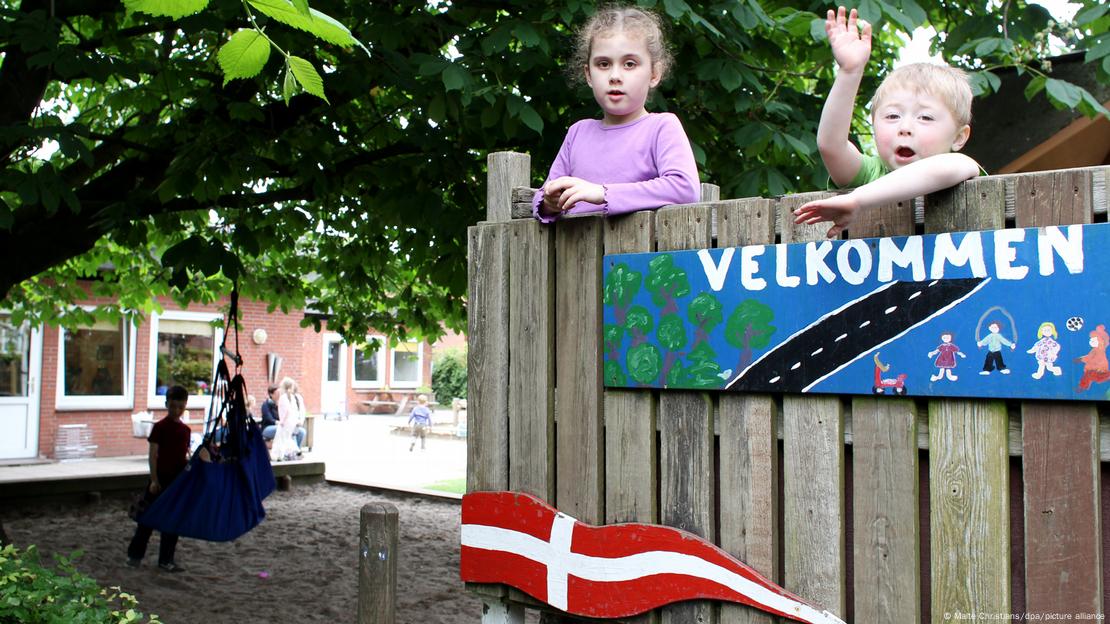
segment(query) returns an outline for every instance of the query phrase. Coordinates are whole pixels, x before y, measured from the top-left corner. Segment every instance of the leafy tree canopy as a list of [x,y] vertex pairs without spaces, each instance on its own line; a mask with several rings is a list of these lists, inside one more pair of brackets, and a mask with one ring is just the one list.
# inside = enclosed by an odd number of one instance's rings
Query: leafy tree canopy
[[[0,263],[0,294],[18,319],[76,324],[90,319],[70,304],[93,294],[116,302],[95,314],[155,311],[154,296],[170,295],[181,303],[216,300],[236,278],[244,294],[284,309],[305,306],[332,313],[332,324],[359,341],[369,326],[394,333],[438,334],[438,321],[461,329],[466,284],[465,227],[483,218],[485,154],[495,149],[531,152],[535,184],[540,182],[571,121],[598,113],[588,91],[564,79],[574,26],[595,10],[593,1],[388,1],[293,0],[0,0]],[[703,176],[730,198],[820,188],[826,179],[815,150],[815,126],[834,71],[821,23],[828,4],[780,0],[646,1],[666,16],[677,61],[673,75],[654,95],[650,109],[678,111],[691,137]],[[1087,51],[1086,59],[1106,82],[1110,68],[1110,16],[1101,0],[1084,0],[1073,24],[1056,24],[1042,7],[1019,0],[862,0],[857,7],[878,33],[862,96],[870,93],[903,44],[902,33],[926,23],[942,33],[933,46],[953,62],[973,70],[1015,65],[1035,78],[1026,93],[1094,114],[1104,110],[1085,91],[1052,78],[1039,63],[1051,41]],[[998,87],[994,75],[979,72],[974,81],[980,92]],[[91,278],[91,294],[78,285]],[[856,128],[868,133],[861,114]]]

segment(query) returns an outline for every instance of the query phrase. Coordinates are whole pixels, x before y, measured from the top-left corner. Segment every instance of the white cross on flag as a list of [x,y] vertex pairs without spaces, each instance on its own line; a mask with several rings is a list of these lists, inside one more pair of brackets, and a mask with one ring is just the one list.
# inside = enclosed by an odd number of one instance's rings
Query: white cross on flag
[[818,609],[780,587],[710,543],[690,533],[659,525],[626,524],[594,527],[559,512],[531,495],[513,492],[475,492],[463,497],[460,570],[463,582],[505,583],[570,614],[599,618],[629,617],[679,600],[710,599],[742,603],[781,617],[814,624],[844,624],[836,615]]

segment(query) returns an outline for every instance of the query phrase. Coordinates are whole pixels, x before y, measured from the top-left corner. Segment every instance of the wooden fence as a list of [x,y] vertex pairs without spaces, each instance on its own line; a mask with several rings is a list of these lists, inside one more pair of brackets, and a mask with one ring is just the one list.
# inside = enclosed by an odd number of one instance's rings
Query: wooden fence
[[[469,392],[468,491],[513,490],[534,494],[577,519],[594,524],[637,522],[667,524],[703,536],[789,589],[852,623],[903,623],[1009,619],[1064,614],[1068,620],[1102,619],[1108,545],[1100,519],[1100,477],[1110,456],[1108,425],[1095,403],[1019,402],[855,396],[774,395],[605,389],[602,382],[602,259],[605,254],[823,240],[827,225],[795,226],[789,212],[823,193],[719,201],[714,186],[703,185],[703,202],[608,219],[580,216],[544,226],[529,217],[530,163],[526,154],[490,154],[487,220],[469,229]],[[1110,166],[981,178],[924,198],[923,219],[910,201],[862,213],[849,234],[863,237],[1071,224],[1105,220]],[[696,601],[668,606],[635,622],[757,623],[772,619],[745,607]],[[501,586],[471,585],[485,600],[487,621],[519,622],[522,609],[544,609],[524,594]],[[558,614],[544,613],[544,620],[563,621]]]

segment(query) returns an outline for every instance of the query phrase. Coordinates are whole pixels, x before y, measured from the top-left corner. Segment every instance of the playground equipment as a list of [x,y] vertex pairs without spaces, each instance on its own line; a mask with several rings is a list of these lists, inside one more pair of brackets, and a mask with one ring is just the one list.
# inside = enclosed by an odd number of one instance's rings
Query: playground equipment
[[[1074,620],[1103,614],[1099,461],[1110,461],[1110,451],[1100,452],[1099,420],[1095,403],[781,394],[760,394],[607,388],[603,386],[602,266],[604,254],[822,241],[826,227],[794,225],[791,210],[826,193],[719,201],[711,185],[703,185],[703,202],[614,218],[579,217],[544,226],[528,217],[530,162],[526,154],[490,154],[487,220],[469,229],[468,491],[511,491],[531,494],[580,521],[595,526],[631,522],[672,526],[703,537],[799,596],[849,622],[943,622],[945,614],[1070,614]],[[924,199],[923,232],[933,233],[1088,223],[1105,211],[1110,166],[1031,174],[982,177]],[[918,233],[912,201],[860,214],[850,233],[853,238]],[[519,622],[524,609],[559,612],[503,585],[471,585],[485,603],[485,621]],[[769,621],[744,606],[693,601],[663,606],[664,621],[742,622]],[[1011,524],[1011,508],[1020,509],[1018,524]]]

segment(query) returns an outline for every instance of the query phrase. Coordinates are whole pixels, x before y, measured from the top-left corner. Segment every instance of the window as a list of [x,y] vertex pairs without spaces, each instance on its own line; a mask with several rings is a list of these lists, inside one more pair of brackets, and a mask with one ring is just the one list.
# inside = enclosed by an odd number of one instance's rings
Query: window
[[189,391],[188,406],[193,408],[206,407],[210,403],[209,390],[217,361],[218,349],[222,339],[222,329],[212,326],[212,321],[222,318],[216,313],[167,312],[163,315],[151,317],[150,378],[148,404],[150,408],[164,408],[166,391],[173,385],[181,385]]
[[[353,363],[353,376],[352,387],[359,388],[382,388],[384,377],[384,364],[383,353],[384,337],[368,337],[367,344],[354,348]],[[372,342],[376,340],[376,345]]]
[[391,385],[403,388],[414,388],[421,385],[422,375],[422,345],[416,341],[399,343],[392,351]]
[[0,313],[0,397],[25,397],[29,395],[28,380],[30,376],[31,344],[29,327],[18,327],[11,323],[10,314]]
[[133,383],[135,327],[125,319],[116,322],[98,321],[92,326],[70,331],[59,328],[59,369],[56,397],[57,409],[130,409],[133,405]]

